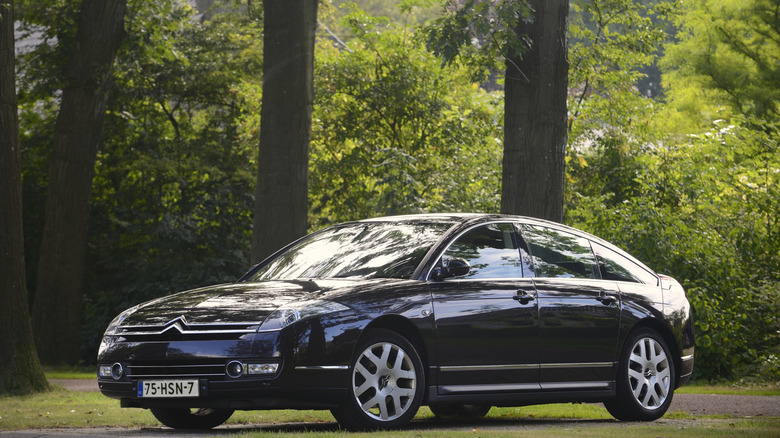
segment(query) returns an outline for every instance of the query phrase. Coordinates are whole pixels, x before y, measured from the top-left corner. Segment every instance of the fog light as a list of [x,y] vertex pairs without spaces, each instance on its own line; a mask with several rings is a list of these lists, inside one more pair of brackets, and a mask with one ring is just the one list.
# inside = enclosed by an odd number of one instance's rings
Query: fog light
[[240,377],[244,372],[244,365],[239,361],[232,361],[227,364],[226,369],[226,374],[231,377],[236,378]]
[[114,380],[118,380],[122,378],[123,374],[123,367],[120,363],[116,363],[111,366],[111,376]]
[[247,374],[252,375],[273,374],[277,372],[279,364],[275,363],[262,363],[258,364],[247,364]]

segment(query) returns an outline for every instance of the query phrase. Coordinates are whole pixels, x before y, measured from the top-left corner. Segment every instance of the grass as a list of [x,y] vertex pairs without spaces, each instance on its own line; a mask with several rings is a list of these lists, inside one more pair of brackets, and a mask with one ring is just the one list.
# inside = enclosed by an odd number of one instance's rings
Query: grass
[[[438,422],[427,407],[421,408],[410,430],[374,433],[370,436],[437,437],[516,436],[526,434],[536,436],[606,437],[643,436],[684,437],[705,435],[714,436],[780,437],[780,419],[753,419],[721,417],[696,417],[680,412],[669,413],[656,423],[622,423],[615,421],[600,404],[551,404],[511,408],[493,408],[485,419],[474,422]],[[96,393],[70,392],[56,384],[52,392],[23,396],[0,396],[0,430],[101,427],[156,428],[162,427],[148,410],[120,408],[118,401]],[[269,435],[298,435],[332,437],[343,434],[328,411],[266,411],[236,412],[227,424],[232,430],[230,436],[255,437]],[[780,396],[780,390],[774,385],[755,387],[688,385],[679,392]],[[46,370],[49,378],[80,378],[87,372],[79,370]],[[349,434],[359,437],[367,434]],[[89,379],[94,378],[90,370]]]
[[72,367],[47,367],[43,370],[48,379],[96,379],[97,368],[92,366],[74,366]]

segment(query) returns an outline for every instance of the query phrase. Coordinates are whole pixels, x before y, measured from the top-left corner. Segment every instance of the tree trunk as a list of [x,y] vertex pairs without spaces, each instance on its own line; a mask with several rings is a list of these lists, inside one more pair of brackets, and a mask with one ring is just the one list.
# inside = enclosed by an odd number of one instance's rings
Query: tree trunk
[[0,213],[0,281],[0,379],[0,394],[24,394],[48,389],[48,385],[36,353],[29,315],[24,262],[20,149],[14,62],[14,13],[13,0],[4,0],[0,5]]
[[257,186],[256,193],[252,248],[252,262],[258,262],[290,242],[306,233],[308,214],[308,168],[313,96],[313,76],[314,42],[318,0],[265,0],[263,4],[264,16],[264,43],[263,88]]
[[60,109],[56,123],[50,162],[46,212],[33,310],[33,325],[39,356],[43,364],[76,364],[81,358],[81,326],[83,282],[88,220],[94,170],[111,82],[111,68],[118,49],[124,37],[124,18],[127,0],[84,0],[81,7],[75,43],[68,64]]
[[563,216],[565,169],[565,155],[567,140],[567,108],[566,103],[568,80],[567,36],[568,0],[531,0],[530,4],[535,12],[533,22],[520,20],[516,29],[517,36],[527,35],[528,45],[523,53],[511,53],[506,62],[505,101],[505,140],[503,160],[502,213],[524,215],[562,222]]

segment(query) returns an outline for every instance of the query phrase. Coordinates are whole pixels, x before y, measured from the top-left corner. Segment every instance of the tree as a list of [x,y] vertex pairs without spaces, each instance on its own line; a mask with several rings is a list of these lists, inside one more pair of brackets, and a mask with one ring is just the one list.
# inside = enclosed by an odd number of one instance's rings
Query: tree
[[41,361],[46,364],[75,363],[80,360],[82,301],[87,230],[93,176],[109,92],[112,83],[111,70],[115,56],[124,36],[124,20],[126,0],[84,0],[81,5],[77,30],[68,62],[64,69],[64,85],[50,159],[46,212],[32,317],[36,343]]
[[307,230],[308,204],[308,173],[313,97],[313,69],[318,0],[265,0],[263,4],[264,34],[263,91],[258,168],[252,246],[252,262],[258,262],[293,240],[305,234]]
[[567,108],[566,101],[568,85],[567,34],[568,0],[533,0],[528,3],[534,15],[528,20],[518,19],[514,33],[524,41],[523,51],[511,46],[506,62],[505,79],[505,95],[504,144],[501,213],[521,214],[559,222],[563,221],[565,158],[567,139]]
[[29,315],[24,262],[21,185],[20,149],[14,62],[14,0],[7,0],[0,3],[0,211],[0,279],[0,333],[0,362],[0,394],[22,394],[49,389],[36,353]]
[[449,63],[458,57],[474,68],[477,75],[483,79],[503,65],[505,92],[504,117],[504,143],[501,206],[502,213],[521,214],[562,222],[563,218],[565,155],[567,139],[567,120],[566,99],[568,82],[567,33],[568,0],[535,0],[529,1],[507,0],[492,1],[480,0],[454,1],[448,14],[436,21],[428,30],[428,44]]

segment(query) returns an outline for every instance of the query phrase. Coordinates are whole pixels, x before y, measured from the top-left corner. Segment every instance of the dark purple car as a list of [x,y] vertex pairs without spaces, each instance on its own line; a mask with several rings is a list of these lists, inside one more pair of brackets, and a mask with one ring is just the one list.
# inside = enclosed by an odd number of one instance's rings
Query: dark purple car
[[435,214],[378,218],[332,226],[297,240],[256,266],[236,282],[178,293],[135,306],[116,317],[106,330],[97,358],[99,386],[104,395],[119,399],[122,407],[148,408],[164,424],[174,428],[210,428],[225,422],[235,410],[294,409],[328,409],[346,429],[394,428],[408,423],[421,405],[428,405],[437,416],[483,416],[492,407],[564,402],[603,402],[611,414],[622,420],[654,420],[666,413],[676,388],[688,381],[693,369],[694,339],[690,305],[680,284],[672,278],[657,274],[620,249],[592,235],[562,225],[524,217],[481,214]]

